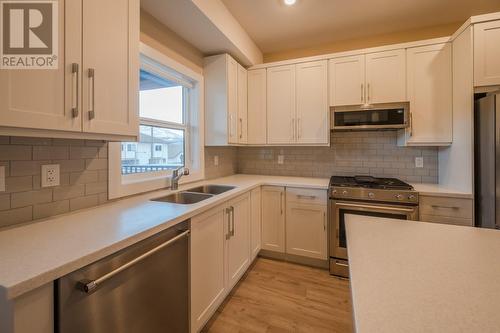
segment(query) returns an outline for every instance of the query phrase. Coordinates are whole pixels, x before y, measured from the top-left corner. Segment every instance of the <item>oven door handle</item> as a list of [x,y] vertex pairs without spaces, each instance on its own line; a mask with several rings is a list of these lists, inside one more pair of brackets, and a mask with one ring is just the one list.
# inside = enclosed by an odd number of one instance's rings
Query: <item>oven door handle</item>
[[339,206],[357,208],[375,209],[388,211],[403,212],[413,213],[416,209],[408,208],[399,208],[384,206],[366,205],[362,204],[342,203],[338,203],[335,205]]

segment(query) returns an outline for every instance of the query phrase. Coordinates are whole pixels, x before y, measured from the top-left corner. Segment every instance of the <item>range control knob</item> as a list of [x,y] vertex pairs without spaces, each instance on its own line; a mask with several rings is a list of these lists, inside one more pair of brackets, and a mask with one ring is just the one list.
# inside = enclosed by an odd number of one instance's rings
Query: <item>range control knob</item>
[[414,196],[416,195],[410,194],[408,197],[409,200],[415,200],[416,197]]
[[375,196],[376,195],[372,192],[369,192],[368,195],[369,198],[373,199]]
[[349,193],[345,190],[343,190],[342,193],[342,195],[346,195]]
[[336,194],[337,192],[337,190],[335,189],[333,189],[332,194]]
[[398,200],[403,200],[404,198],[405,197],[401,194],[397,194],[396,196],[395,194],[395,198]]

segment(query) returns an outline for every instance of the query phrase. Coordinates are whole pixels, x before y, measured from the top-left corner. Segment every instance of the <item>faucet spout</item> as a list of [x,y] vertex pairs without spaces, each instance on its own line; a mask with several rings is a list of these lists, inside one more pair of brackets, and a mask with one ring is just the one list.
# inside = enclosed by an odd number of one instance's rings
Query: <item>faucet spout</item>
[[[181,177],[185,175],[189,175],[189,169],[183,166],[173,170],[171,180],[171,189],[173,190],[177,190],[178,188],[178,184]],[[183,170],[182,174],[178,172],[181,170]]]

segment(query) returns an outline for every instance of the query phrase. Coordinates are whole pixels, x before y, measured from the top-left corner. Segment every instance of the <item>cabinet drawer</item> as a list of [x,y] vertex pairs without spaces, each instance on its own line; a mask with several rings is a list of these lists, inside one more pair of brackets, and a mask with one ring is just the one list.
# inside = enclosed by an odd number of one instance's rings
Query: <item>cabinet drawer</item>
[[312,189],[304,188],[300,188],[286,187],[286,198],[287,202],[292,202],[310,204],[314,204],[327,205],[327,190]]
[[455,217],[442,216],[426,215],[420,215],[420,221],[447,224],[466,226],[473,226],[472,221],[472,219],[461,218]]
[[428,215],[435,216],[448,217],[468,219],[472,220],[473,208],[473,201],[470,199],[454,198],[444,197],[440,197],[420,196],[420,214],[423,216]]

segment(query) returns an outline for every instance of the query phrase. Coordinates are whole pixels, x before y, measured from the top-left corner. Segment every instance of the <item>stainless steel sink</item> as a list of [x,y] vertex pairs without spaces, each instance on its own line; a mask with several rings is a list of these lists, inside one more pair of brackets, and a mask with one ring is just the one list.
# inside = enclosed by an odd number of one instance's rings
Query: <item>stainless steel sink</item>
[[195,193],[184,191],[175,193],[162,197],[157,198],[151,200],[154,201],[165,202],[177,204],[193,204],[210,198],[214,196],[213,194],[199,193]]
[[208,184],[210,185],[206,185],[195,187],[196,188],[187,189],[186,192],[192,192],[210,194],[216,195],[219,194],[226,192],[235,188],[235,186]]

